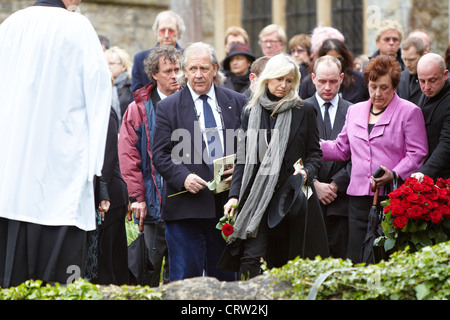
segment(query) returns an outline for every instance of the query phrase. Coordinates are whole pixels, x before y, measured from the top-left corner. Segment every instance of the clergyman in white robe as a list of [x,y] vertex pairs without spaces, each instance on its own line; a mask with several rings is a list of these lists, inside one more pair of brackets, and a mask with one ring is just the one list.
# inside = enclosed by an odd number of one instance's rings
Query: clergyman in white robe
[[[62,7],[35,5],[14,13],[0,25],[0,68],[2,74],[0,84],[0,220],[48,226],[76,227],[83,231],[95,230],[95,214],[93,181],[94,175],[100,176],[104,158],[106,135],[111,105],[111,75],[98,36],[89,20],[80,13],[70,12]],[[0,252],[0,272],[2,268],[2,252]],[[11,253],[3,253],[7,258]],[[62,5],[64,1],[55,1]],[[0,273],[0,287],[2,277]]]

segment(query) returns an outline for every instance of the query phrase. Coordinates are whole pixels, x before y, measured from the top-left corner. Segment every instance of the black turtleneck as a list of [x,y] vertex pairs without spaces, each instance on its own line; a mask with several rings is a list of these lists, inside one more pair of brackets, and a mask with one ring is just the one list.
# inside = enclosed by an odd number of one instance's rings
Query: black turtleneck
[[60,0],[37,0],[34,6],[43,6],[56,7],[60,7],[66,9],[66,7],[62,1]]

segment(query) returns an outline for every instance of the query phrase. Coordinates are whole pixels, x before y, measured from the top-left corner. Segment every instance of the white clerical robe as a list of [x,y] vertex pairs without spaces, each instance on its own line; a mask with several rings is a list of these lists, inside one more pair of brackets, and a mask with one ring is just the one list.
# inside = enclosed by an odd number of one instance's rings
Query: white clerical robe
[[80,14],[54,7],[33,6],[14,13],[0,25],[0,69],[2,73],[0,80],[0,217],[51,226],[72,225],[84,230],[93,230],[95,226],[95,215],[93,181],[94,175],[101,175],[107,129],[111,105],[111,75],[98,36],[89,20]]

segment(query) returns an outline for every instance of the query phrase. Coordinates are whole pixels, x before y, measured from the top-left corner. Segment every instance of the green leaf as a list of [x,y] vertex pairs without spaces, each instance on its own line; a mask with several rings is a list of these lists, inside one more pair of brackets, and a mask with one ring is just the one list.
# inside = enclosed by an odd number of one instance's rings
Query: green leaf
[[423,284],[419,284],[414,288],[416,292],[416,296],[418,300],[422,300],[427,297],[430,293],[430,291],[427,285]]
[[443,219],[441,223],[444,228],[449,229],[450,229],[450,219]]
[[439,243],[447,241],[448,238],[446,233],[445,233],[441,231],[437,233],[436,242],[437,243]]
[[396,241],[395,239],[388,239],[390,238],[386,239],[385,244],[384,242],[384,247],[385,251],[388,251],[394,248]]

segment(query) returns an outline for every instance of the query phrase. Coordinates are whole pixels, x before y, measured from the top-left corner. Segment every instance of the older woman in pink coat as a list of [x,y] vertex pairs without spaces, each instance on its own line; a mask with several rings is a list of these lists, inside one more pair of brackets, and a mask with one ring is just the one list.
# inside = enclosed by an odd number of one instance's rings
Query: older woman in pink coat
[[[370,61],[364,71],[364,77],[369,89],[370,99],[352,106],[348,109],[346,123],[340,135],[333,141],[321,141],[324,161],[351,159],[352,166],[350,182],[346,193],[350,196],[349,213],[349,258],[356,263],[361,262],[362,246],[367,229],[368,215],[373,200],[372,184],[376,182],[380,188],[380,195],[386,195],[395,175],[400,183],[417,170],[423,163],[428,152],[427,139],[422,111],[414,104],[398,97],[395,91],[400,79],[401,69],[393,57],[379,56]],[[371,176],[380,165],[386,171],[379,179]]]

